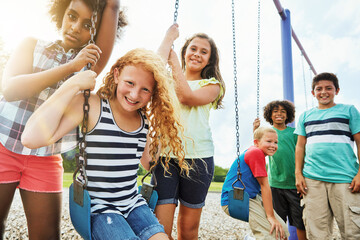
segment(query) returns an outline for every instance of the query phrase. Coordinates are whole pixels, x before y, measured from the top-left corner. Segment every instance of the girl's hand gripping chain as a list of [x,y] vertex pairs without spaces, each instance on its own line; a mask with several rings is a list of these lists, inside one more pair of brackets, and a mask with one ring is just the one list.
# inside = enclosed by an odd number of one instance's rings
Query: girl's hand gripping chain
[[95,72],[91,70],[87,70],[80,72],[72,77],[67,81],[63,84],[71,85],[75,88],[78,88],[79,91],[82,91],[87,89],[94,90],[96,83],[96,79],[97,75],[96,72]]
[[94,44],[89,44],[81,50],[72,62],[73,70],[75,72],[79,72],[83,67],[89,65],[87,64],[91,64],[91,70],[94,70],[94,68],[97,62],[100,58],[102,52],[98,46]]

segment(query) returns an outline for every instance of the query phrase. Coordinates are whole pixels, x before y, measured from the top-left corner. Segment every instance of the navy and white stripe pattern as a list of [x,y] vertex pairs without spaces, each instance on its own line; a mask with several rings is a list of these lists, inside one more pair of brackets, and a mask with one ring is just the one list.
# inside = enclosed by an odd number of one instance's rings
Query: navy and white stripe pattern
[[91,213],[117,213],[127,217],[131,210],[140,205],[146,204],[145,200],[138,194],[137,185],[137,173],[141,157],[145,147],[147,134],[149,127],[146,119],[144,115],[139,113],[142,119],[140,128],[133,132],[125,132],[118,127],[115,121],[108,100],[102,100],[100,117],[94,129],[86,135],[87,146],[86,150],[88,158],[88,164],[86,167],[86,171],[88,178],[88,184],[87,188],[91,198]]
[[352,145],[354,144],[353,136],[350,130],[349,123],[349,119],[341,118],[328,118],[330,119],[310,121],[304,123],[306,134],[307,142],[308,144],[317,143],[322,143],[326,142],[327,143],[331,142],[334,143],[346,143]]
[[[76,132],[75,130],[71,132],[54,144],[49,146],[36,149],[31,149],[27,148],[21,144],[21,136],[26,123],[33,112],[59,88],[64,81],[73,75],[73,73],[66,78],[49,87],[40,92],[39,94],[28,99],[17,101],[7,102],[4,97],[1,97],[0,104],[0,140],[3,146],[13,152],[24,155],[29,155],[48,156],[71,150],[76,146]],[[67,52],[61,47],[59,41],[52,43],[38,40],[33,53],[33,72],[41,72],[56,67],[72,60],[77,55],[78,51],[70,50]]]

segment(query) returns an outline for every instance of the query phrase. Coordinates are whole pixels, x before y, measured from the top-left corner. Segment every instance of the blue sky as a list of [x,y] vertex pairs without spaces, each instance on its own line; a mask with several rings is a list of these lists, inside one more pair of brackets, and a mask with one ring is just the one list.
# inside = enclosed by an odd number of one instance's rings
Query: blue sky
[[[339,103],[353,104],[360,110],[359,90],[360,86],[360,16],[358,12],[360,8],[360,1],[354,0],[304,0],[300,1],[290,0],[282,0],[281,5],[291,11],[292,26],[318,73],[328,71],[337,74],[340,84],[340,93],[334,100]],[[180,37],[175,43],[175,49],[178,53],[186,38],[197,32],[204,32],[213,37],[220,51],[220,68],[227,87],[225,99],[225,109],[213,111],[210,119],[215,147],[215,164],[224,167],[229,167],[236,157],[235,138],[232,39],[231,12],[231,0],[179,0],[178,23],[180,27]],[[257,26],[257,1],[245,1],[235,0],[237,63],[239,97],[240,135],[241,151],[252,145],[252,122],[256,115]],[[122,5],[126,7],[129,23],[122,38],[116,45],[108,65],[99,77],[98,83],[114,61],[130,49],[140,47],[156,50],[166,31],[173,21],[175,1],[163,0],[121,0]],[[280,19],[273,1],[261,0],[260,86],[260,116],[262,116],[262,108],[270,101],[282,98],[282,72]],[[3,12],[0,16],[0,35],[6,46],[10,53],[25,36],[32,36],[43,39],[54,39],[58,38],[54,25],[50,23],[47,13],[47,0],[13,0],[0,3]],[[293,40],[292,42],[293,54],[294,88],[296,112],[296,119],[308,107],[316,106],[316,102],[311,95],[311,74],[305,60],[303,70],[301,54]],[[268,125],[262,118],[262,125]]]

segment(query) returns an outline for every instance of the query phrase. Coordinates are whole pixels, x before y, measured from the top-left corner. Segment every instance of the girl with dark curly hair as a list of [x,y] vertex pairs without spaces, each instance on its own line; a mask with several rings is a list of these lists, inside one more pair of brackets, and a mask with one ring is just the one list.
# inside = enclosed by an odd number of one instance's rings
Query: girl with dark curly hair
[[[96,0],[54,0],[51,6],[50,13],[61,33],[62,39],[54,42],[49,42],[31,38],[25,39],[15,51],[7,62],[2,80],[3,95],[0,102],[0,227],[0,238],[2,239],[5,229],[5,224],[16,188],[19,188],[27,220],[29,239],[60,239],[60,232],[63,170],[62,159],[59,153],[66,152],[76,146],[76,136],[75,132],[50,146],[34,149],[27,148],[21,142],[21,138],[26,122],[36,109],[47,99],[70,77],[75,73],[80,71],[90,63],[94,71],[98,74],[103,70],[111,54],[118,30],[127,24],[120,10],[120,0],[99,0],[99,8],[95,7]],[[98,9],[97,19],[93,18],[94,14],[94,9]],[[94,42],[88,43],[95,34]]]

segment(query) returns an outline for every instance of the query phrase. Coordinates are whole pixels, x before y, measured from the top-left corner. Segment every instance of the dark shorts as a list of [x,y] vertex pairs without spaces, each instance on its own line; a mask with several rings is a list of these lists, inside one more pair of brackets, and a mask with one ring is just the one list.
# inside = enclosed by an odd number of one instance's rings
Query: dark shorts
[[[213,157],[198,159],[193,160],[195,163],[188,178],[184,174],[180,175],[180,169],[175,159],[171,159],[169,165],[169,172],[164,172],[164,168],[159,164],[156,166],[154,175],[156,176],[157,184],[156,190],[159,196],[157,204],[159,205],[166,204],[174,204],[178,205],[178,200],[185,206],[191,208],[202,208],[205,204],[205,199],[207,195],[214,172],[214,160]],[[191,163],[191,160],[185,160],[190,163]]]
[[274,209],[279,216],[286,222],[288,217],[290,225],[291,225],[301,230],[305,230],[305,228],[302,217],[303,213],[303,207],[300,206],[300,202],[301,198],[296,189],[283,189],[271,187],[273,201],[273,205]]

